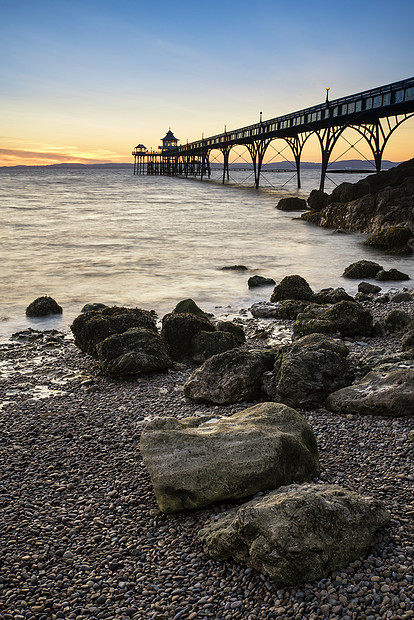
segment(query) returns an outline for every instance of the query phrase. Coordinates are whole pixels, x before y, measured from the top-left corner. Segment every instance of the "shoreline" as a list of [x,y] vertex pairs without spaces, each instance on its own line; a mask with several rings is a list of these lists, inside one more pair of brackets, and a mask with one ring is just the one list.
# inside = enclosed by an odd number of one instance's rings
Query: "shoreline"
[[[230,561],[216,562],[205,555],[194,534],[213,516],[247,500],[211,506],[200,510],[170,515],[160,515],[147,472],[139,456],[139,437],[147,420],[157,415],[182,417],[205,414],[230,415],[255,403],[240,403],[222,406],[192,402],[183,395],[182,386],[193,369],[180,367],[161,374],[140,377],[134,380],[117,381],[104,376],[95,360],[81,353],[67,334],[47,332],[16,341],[12,339],[0,345],[1,393],[1,449],[3,456],[0,521],[4,538],[1,547],[3,569],[0,579],[3,603],[0,616],[6,620],[71,618],[102,618],[125,620],[210,618],[228,620],[233,619],[290,618],[312,620],[319,618],[371,620],[378,618],[402,619],[414,617],[414,591],[412,569],[414,558],[413,508],[409,506],[414,478],[411,461],[414,445],[408,441],[408,432],[414,428],[414,417],[391,418],[333,414],[325,409],[299,410],[313,427],[320,451],[321,481],[338,484],[365,495],[372,495],[384,501],[391,514],[391,523],[377,535],[369,554],[316,583],[284,588],[269,582],[260,573]],[[277,324],[274,338],[288,338],[292,321],[250,319],[241,315],[238,321],[246,323],[249,346],[264,346],[268,325]],[[400,339],[390,338],[352,338],[345,340],[355,360],[373,346],[387,345],[396,350]],[[402,309],[414,316],[414,300],[409,302],[365,305],[379,317],[394,309]]]

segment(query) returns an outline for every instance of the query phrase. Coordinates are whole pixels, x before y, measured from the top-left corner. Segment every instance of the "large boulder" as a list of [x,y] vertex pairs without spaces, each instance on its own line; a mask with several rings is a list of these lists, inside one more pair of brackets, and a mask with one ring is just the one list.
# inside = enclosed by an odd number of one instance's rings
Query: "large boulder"
[[305,211],[307,208],[307,203],[305,199],[297,197],[288,197],[284,198],[281,198],[276,206],[277,209],[284,211]]
[[276,302],[284,300],[302,300],[307,301],[311,299],[313,292],[306,280],[299,275],[291,275],[283,278],[281,282],[275,287],[270,300],[272,302]]
[[36,299],[30,303],[25,312],[26,316],[31,317],[42,317],[55,314],[62,314],[63,311],[61,306],[52,298],[48,296],[43,296]]
[[261,393],[261,382],[263,373],[270,368],[274,357],[272,359],[258,351],[248,351],[240,349],[231,350],[211,357],[189,377],[184,386],[185,395],[195,401],[204,401],[219,404],[225,404],[255,400]]
[[110,376],[119,377],[134,376],[146,373],[165,370],[171,366],[172,362],[168,354],[164,343],[158,334],[151,330],[144,328],[132,328],[122,333],[110,336],[96,345],[96,353],[104,372]]
[[148,469],[160,509],[166,513],[195,508],[232,499],[251,496],[260,491],[269,490],[294,481],[303,482],[318,475],[319,467],[316,441],[310,426],[298,412],[283,405],[264,403],[246,409],[228,417],[215,418],[211,416],[193,417],[179,420],[175,418],[156,418],[148,423],[141,436],[140,447],[144,463]]
[[316,333],[317,334],[324,334],[333,337],[340,337],[340,333],[335,323],[320,315],[314,312],[308,312],[298,314],[295,322],[293,326],[293,340],[296,340],[308,335]]
[[232,559],[259,570],[268,578],[280,585],[293,585],[299,583],[319,581],[333,571],[339,570],[369,551],[376,530],[389,522],[390,514],[379,500],[361,496],[338,486],[308,483],[300,485],[294,484],[280,488],[259,499],[255,499],[235,509],[220,515],[200,531],[198,536],[207,554],[218,560]]
[[182,314],[188,313],[203,317],[208,319],[212,317],[213,315],[205,312],[195,303],[193,299],[189,298],[179,302],[176,306],[172,312]]
[[410,228],[401,226],[395,226],[393,227],[389,227],[376,232],[368,239],[364,243],[365,245],[377,248],[383,250],[388,254],[397,255],[410,255],[413,253],[413,249],[408,245],[409,241],[413,238],[413,234]]
[[320,190],[315,190],[314,188],[311,192],[307,200],[308,205],[310,210],[315,211],[319,211],[328,205],[328,194]]
[[136,308],[134,309],[114,306],[112,307],[106,307],[99,311],[90,311],[83,313],[76,317],[71,326],[75,339],[75,345],[79,347],[83,352],[87,353],[96,358],[97,356],[96,345],[112,335],[122,333],[132,328],[141,327],[157,333],[156,325],[152,314],[148,311]]
[[330,338],[321,334],[313,334],[304,337],[292,344],[280,349],[272,372],[265,372],[263,379],[263,391],[272,401],[281,402],[293,407],[302,407],[317,406],[323,403],[328,395],[342,387],[349,385],[354,380],[354,375],[350,368],[346,359],[348,352],[346,345],[340,340]]
[[413,415],[414,411],[414,368],[399,368],[388,370],[372,370],[360,380],[352,385],[339,390],[331,394],[326,401],[326,406],[333,411],[343,414],[377,415],[391,417],[397,417]]
[[372,261],[362,260],[353,263],[344,269],[343,277],[353,279],[371,278],[375,278],[376,274],[383,269],[381,265]]
[[189,360],[194,356],[194,350],[193,339],[195,335],[202,331],[215,331],[215,327],[207,318],[190,313],[180,313],[174,312],[163,316],[161,335],[167,345],[171,358],[175,361]]

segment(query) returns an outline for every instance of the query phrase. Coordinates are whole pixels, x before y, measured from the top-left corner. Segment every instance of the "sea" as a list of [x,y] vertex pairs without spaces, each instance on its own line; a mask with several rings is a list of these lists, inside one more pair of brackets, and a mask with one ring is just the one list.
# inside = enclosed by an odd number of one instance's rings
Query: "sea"
[[[248,277],[258,274],[279,281],[285,276],[295,274],[303,276],[315,291],[328,287],[343,287],[351,294],[356,292],[358,283],[341,277],[345,267],[359,259],[375,260],[387,268],[396,267],[414,278],[414,259],[410,257],[389,257],[363,245],[366,235],[323,229],[300,220],[300,212],[283,212],[275,208],[281,197],[296,195],[305,198],[319,185],[319,171],[302,170],[302,189],[297,191],[295,174],[266,172],[259,190],[254,189],[251,171],[230,171],[230,181],[223,186],[220,171],[213,171],[211,180],[155,176],[133,176],[132,169],[80,167],[22,167],[0,169],[0,243],[1,261],[0,338],[5,339],[15,332],[29,328],[67,330],[85,304],[94,302],[155,310],[159,317],[172,310],[180,299],[192,298],[203,309],[217,316],[234,316],[259,301],[269,300],[273,287],[248,289]],[[50,295],[63,307],[63,314],[41,319],[28,319],[24,310],[36,297]],[[328,176],[326,187],[328,192],[341,182],[355,182],[367,175],[343,173]],[[236,265],[246,266],[244,271],[222,269]],[[400,283],[383,283],[384,292]]]

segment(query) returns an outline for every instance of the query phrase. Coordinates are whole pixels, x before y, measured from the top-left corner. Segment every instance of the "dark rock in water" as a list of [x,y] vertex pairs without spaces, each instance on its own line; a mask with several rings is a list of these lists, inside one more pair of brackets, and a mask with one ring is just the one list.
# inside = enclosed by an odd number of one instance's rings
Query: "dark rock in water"
[[209,358],[198,370],[193,373],[184,385],[184,391],[185,395],[195,401],[210,402],[218,404],[226,404],[253,400],[259,397],[261,392],[261,381],[263,373],[271,367],[272,358],[268,358],[257,351],[251,352],[239,349],[234,349]]
[[409,331],[403,335],[401,343],[401,347],[402,351],[407,351],[411,349],[414,349],[414,329]]
[[246,338],[244,330],[241,326],[237,325],[232,321],[218,321],[216,325],[217,331],[228,332],[232,334],[237,344],[240,345],[245,344]]
[[225,266],[221,268],[221,270],[226,271],[246,271],[249,269],[245,266],[241,265],[234,265],[232,266]]
[[394,268],[393,269],[387,270],[382,269],[375,274],[375,279],[379,281],[401,281],[410,279],[409,275],[406,274]]
[[354,279],[369,278],[374,278],[379,271],[384,268],[380,265],[372,261],[361,260],[351,264],[344,269],[343,277]]
[[365,245],[383,250],[388,254],[397,255],[409,255],[413,254],[413,249],[407,244],[414,236],[411,229],[407,227],[398,226],[394,226],[379,231],[375,233],[368,239],[364,243]]
[[114,334],[96,345],[96,352],[102,368],[105,373],[111,376],[118,377],[134,376],[146,373],[165,370],[173,365],[164,343],[160,336],[152,330],[137,327],[130,329],[120,334]]
[[376,335],[395,334],[406,331],[414,327],[414,319],[406,312],[399,310],[393,310],[387,315],[385,319],[381,319],[374,324],[374,332]]
[[278,204],[276,206],[277,209],[284,211],[303,211],[307,209],[307,205],[306,200],[302,199],[298,197],[287,197],[279,200]]
[[312,303],[325,304],[334,304],[344,300],[349,301],[354,301],[353,297],[348,294],[343,288],[326,288],[328,289],[323,289],[317,293],[314,293],[311,299]]
[[309,305],[308,302],[297,300],[285,300],[280,302],[259,302],[251,306],[250,311],[255,318],[273,318],[288,319],[292,320],[297,318],[298,314],[304,312],[305,308]]
[[333,228],[339,228],[368,233],[373,233],[387,227],[402,226],[414,230],[414,158],[387,171],[370,175],[354,184],[344,183],[337,187],[328,198],[328,204],[320,210],[302,214],[300,218],[324,227]]
[[167,346],[171,358],[175,361],[181,361],[193,359],[194,351],[193,338],[198,333],[202,331],[215,331],[214,325],[206,318],[190,313],[178,313],[174,312],[164,316],[162,320],[162,326],[161,335]]
[[62,314],[63,311],[61,306],[58,305],[56,301],[52,298],[48,296],[43,296],[36,299],[32,302],[29,305],[26,309],[26,316],[31,317],[43,317],[49,315],[58,314]]
[[238,346],[232,333],[223,331],[213,331],[215,332],[200,331],[194,335],[192,342],[193,346],[193,353],[192,360],[197,363],[202,363],[214,355],[216,355],[232,349]]
[[358,285],[358,291],[362,293],[369,294],[375,294],[380,292],[381,291],[381,287],[370,283],[364,282],[360,282]]
[[270,399],[276,402],[282,402],[293,407],[300,407],[317,406],[324,402],[328,394],[350,384],[354,380],[354,375],[350,369],[346,357],[349,351],[341,340],[333,339],[321,334],[311,334],[300,339],[291,345],[281,348],[275,362],[274,371],[265,373],[263,380],[263,390]]
[[274,285],[275,281],[271,278],[266,278],[262,276],[258,275],[257,275],[250,277],[248,280],[248,287],[251,288],[265,286],[270,285]]
[[375,415],[394,417],[413,415],[414,409],[414,368],[397,368],[389,371],[377,369],[370,372],[359,381],[350,386],[332,393],[328,398],[326,404],[328,408],[337,413],[346,414]]
[[372,543],[375,532],[390,521],[390,514],[379,500],[361,496],[349,490],[334,485],[305,483],[285,486],[270,493],[220,515],[201,530],[198,535],[206,553],[216,560],[232,559],[262,572],[266,577],[280,585],[288,586],[319,581],[333,571],[339,571],[368,551]]
[[319,211],[327,205],[328,201],[328,194],[322,191],[318,190],[312,190],[307,200],[309,208],[313,211]]
[[81,311],[83,313],[93,311],[100,311],[107,307],[106,304],[100,303],[96,302],[98,303],[91,303],[84,305],[84,306]]
[[165,513],[173,513],[181,510],[198,508],[217,502],[249,496],[261,491],[272,489],[291,482],[309,480],[319,474],[318,452],[315,437],[310,426],[299,413],[283,405],[271,403],[262,403],[229,416],[216,418],[212,415],[178,419],[171,417],[156,418],[148,423],[141,436],[140,447],[143,460],[149,472],[159,507]]
[[210,318],[214,315],[206,313],[198,307],[198,305],[191,298],[180,301],[173,310],[173,313],[183,314],[184,313],[188,313],[192,314],[206,318]]
[[114,306],[112,307],[107,307],[98,312],[94,311],[85,312],[76,318],[71,326],[71,329],[75,337],[75,344],[83,351],[97,358],[96,347],[97,344],[112,335],[122,333],[133,327],[143,327],[158,334],[154,319],[149,311],[136,308],[134,309]]
[[302,300],[306,301],[311,299],[313,292],[306,280],[299,275],[291,275],[283,278],[281,282],[274,288],[270,301],[275,302],[285,300]]
[[401,303],[407,301],[413,301],[414,299],[414,298],[413,294],[406,292],[400,292],[395,294],[390,297],[390,301],[393,303]]

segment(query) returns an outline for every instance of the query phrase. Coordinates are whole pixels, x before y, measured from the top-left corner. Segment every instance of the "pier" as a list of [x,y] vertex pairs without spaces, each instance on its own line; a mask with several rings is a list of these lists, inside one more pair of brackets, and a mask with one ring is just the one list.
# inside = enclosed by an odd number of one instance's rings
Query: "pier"
[[220,151],[223,158],[222,183],[229,179],[229,159],[231,151],[236,145],[244,145],[251,156],[255,188],[259,187],[264,158],[269,145],[276,140],[284,140],[291,150],[294,160],[298,188],[301,188],[300,166],[303,149],[310,136],[317,135],[321,150],[321,170],[320,189],[323,190],[329,162],[333,149],[346,128],[353,128],[368,144],[372,152],[376,172],[380,171],[385,148],[390,137],[403,122],[414,115],[414,77],[330,101],[328,87],[325,102],[321,104],[282,116],[263,121],[261,112],[259,123],[229,131],[213,136],[178,146],[178,140],[170,130],[163,139],[158,151],[150,151],[141,143],[132,152],[134,159],[134,174],[162,175],[207,178],[211,177],[210,157],[214,150]]

